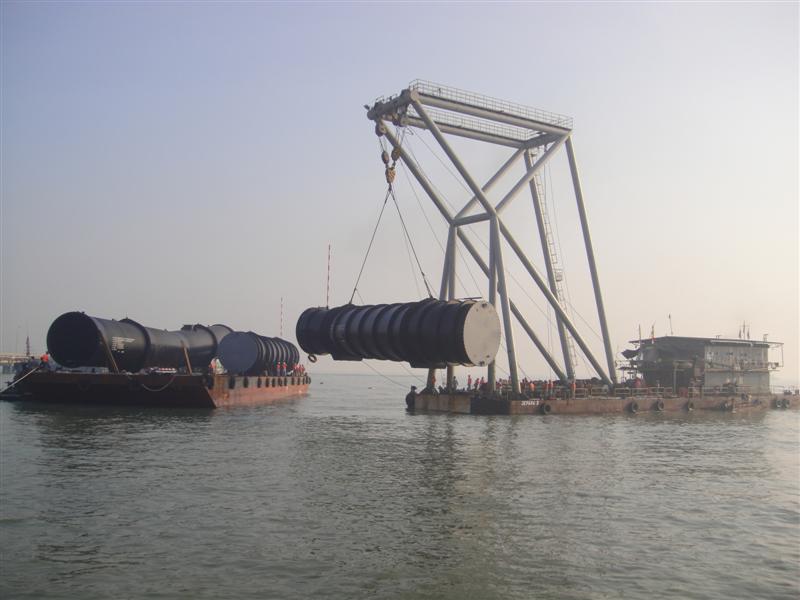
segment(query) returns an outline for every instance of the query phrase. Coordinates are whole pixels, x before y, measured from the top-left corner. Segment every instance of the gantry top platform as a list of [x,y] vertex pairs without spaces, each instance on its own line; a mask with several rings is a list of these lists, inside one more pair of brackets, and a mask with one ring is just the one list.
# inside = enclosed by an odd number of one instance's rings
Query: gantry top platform
[[398,125],[407,125],[425,128],[424,123],[412,104],[415,99],[427,107],[427,111],[443,132],[514,147],[537,146],[554,141],[555,136],[567,135],[572,130],[572,118],[567,116],[423,80],[413,80],[408,87],[396,95],[379,97],[369,110],[368,117],[372,119],[388,119]]

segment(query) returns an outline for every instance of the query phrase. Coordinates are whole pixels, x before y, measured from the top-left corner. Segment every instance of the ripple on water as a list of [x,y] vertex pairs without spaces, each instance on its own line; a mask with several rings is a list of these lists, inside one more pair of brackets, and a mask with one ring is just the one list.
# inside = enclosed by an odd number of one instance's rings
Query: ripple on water
[[215,411],[155,411],[0,404],[0,591],[3,597],[60,598],[152,597],[331,598],[796,598],[800,593],[799,420],[796,411],[774,411],[757,415],[647,415],[603,417],[483,417],[405,414],[402,391],[378,378],[326,376],[310,397],[278,406]]

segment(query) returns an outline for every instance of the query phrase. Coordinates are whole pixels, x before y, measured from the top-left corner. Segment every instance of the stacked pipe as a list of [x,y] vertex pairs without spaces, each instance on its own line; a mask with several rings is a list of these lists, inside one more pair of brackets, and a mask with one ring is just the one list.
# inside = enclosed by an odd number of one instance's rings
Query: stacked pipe
[[409,362],[414,367],[441,367],[447,364],[485,365],[493,360],[500,344],[500,322],[494,307],[484,300],[444,301],[430,299],[417,302],[356,306],[350,304],[333,308],[309,308],[302,313],[297,322],[296,335],[299,344],[304,351],[313,355],[330,354],[334,360],[351,360],[374,359]]
[[220,344],[218,355],[220,361],[229,373],[249,375],[259,375],[267,373],[273,375],[279,374],[277,366],[285,363],[289,371],[299,362],[299,352],[295,345],[285,340],[276,337],[272,338],[259,335],[251,332],[234,332],[225,337]]
[[48,351],[56,362],[69,368],[84,367],[112,367],[109,360],[110,354],[119,370],[133,372],[152,367],[169,368],[185,367],[187,354],[193,367],[205,368],[217,354],[219,343],[233,330],[225,325],[186,325],[179,331],[159,330],[147,327],[127,318],[119,321],[92,317],[80,312],[68,312],[58,317],[51,325],[47,334]]

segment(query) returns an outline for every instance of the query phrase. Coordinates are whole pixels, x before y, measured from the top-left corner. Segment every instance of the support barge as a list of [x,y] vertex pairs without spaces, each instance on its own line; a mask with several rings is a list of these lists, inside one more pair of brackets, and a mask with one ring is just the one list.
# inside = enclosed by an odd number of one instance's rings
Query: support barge
[[556,414],[589,415],[649,412],[680,412],[703,411],[734,412],[759,411],[771,408],[800,408],[800,400],[797,395],[779,395],[771,394],[754,396],[747,394],[729,394],[707,395],[689,398],[669,395],[648,390],[640,395],[569,397],[553,397],[549,398],[497,396],[484,395],[464,391],[448,392],[436,394],[425,392],[418,394],[415,399],[414,410],[419,411],[482,415],[541,415]]
[[101,405],[132,405],[154,407],[193,408],[212,408],[271,404],[296,398],[308,393],[310,379],[309,375],[295,376],[258,376],[215,374],[151,373],[94,373],[59,371],[36,371],[24,377],[11,393],[3,394],[4,398],[12,400],[58,403],[71,403]]

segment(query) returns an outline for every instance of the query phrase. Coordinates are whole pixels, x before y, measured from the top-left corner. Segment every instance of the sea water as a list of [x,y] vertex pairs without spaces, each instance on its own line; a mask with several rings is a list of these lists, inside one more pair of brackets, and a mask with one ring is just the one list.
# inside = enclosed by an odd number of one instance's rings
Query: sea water
[[165,410],[0,403],[0,598],[526,598],[621,598],[796,599],[800,594],[800,411],[772,410],[757,414],[705,413],[595,416],[477,416],[406,413],[404,378],[385,379],[375,376],[314,375],[310,396],[272,406],[214,410]]

